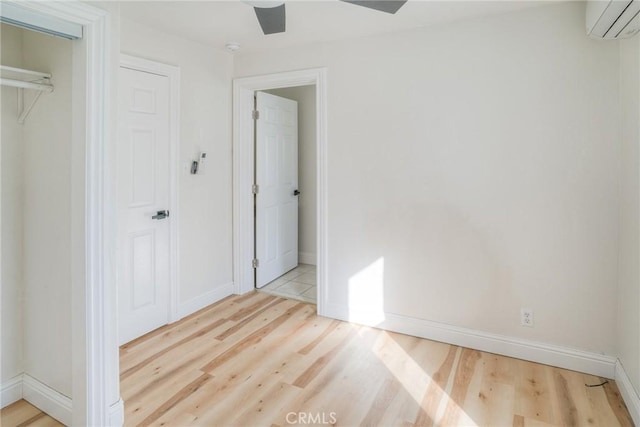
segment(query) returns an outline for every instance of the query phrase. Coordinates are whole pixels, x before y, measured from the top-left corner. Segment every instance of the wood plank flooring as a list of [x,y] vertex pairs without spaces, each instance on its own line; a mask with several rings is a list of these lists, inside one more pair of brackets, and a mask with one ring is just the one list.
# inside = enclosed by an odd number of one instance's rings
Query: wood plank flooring
[[44,413],[28,402],[24,400],[20,400],[4,408],[0,412],[0,426],[5,427],[60,427],[64,425],[61,423]]
[[571,425],[576,426],[634,426],[613,380],[601,387],[586,387],[585,384],[600,384],[604,379],[580,373],[319,317],[313,305],[255,292],[242,296],[232,296],[177,323],[157,330],[121,348],[121,390],[125,403],[125,425],[130,426],[272,426],[333,424],[343,426],[428,426],[432,425],[525,426]]
[[[121,393],[125,402],[125,426],[278,426],[301,425],[377,426],[575,426],[634,426],[613,380],[598,388],[584,385],[604,382],[602,378],[515,359],[319,317],[314,305],[255,292],[242,296],[232,296],[172,325],[161,328],[121,347]],[[2,410],[2,426],[60,425],[22,400]]]

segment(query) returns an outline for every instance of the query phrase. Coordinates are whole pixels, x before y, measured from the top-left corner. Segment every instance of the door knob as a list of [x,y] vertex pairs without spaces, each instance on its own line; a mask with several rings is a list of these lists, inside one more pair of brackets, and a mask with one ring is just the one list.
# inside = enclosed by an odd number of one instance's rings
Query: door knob
[[300,193],[301,192],[297,189],[295,190],[294,190],[293,194],[294,196],[298,196]]
[[152,216],[152,219],[159,220],[161,220],[166,218],[170,216],[170,214],[168,210],[163,210],[161,211],[157,211],[157,214]]

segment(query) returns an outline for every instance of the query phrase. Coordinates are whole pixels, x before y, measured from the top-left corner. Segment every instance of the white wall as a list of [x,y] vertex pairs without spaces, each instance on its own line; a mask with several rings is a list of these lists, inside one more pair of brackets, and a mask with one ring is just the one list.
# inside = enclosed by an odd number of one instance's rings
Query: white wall
[[[232,247],[231,226],[232,216],[231,193],[231,95],[232,57],[228,53],[174,36],[122,19],[121,24],[121,52],[181,67],[181,105],[180,162],[183,167],[179,176],[180,240],[179,244],[180,260],[180,303],[188,303],[224,287],[231,293],[232,273]],[[208,153],[205,175],[189,175],[188,166],[201,150]]]
[[316,137],[316,105],[315,86],[301,86],[297,87],[276,89],[265,91],[272,94],[294,100],[298,102],[298,153],[299,189],[301,193],[299,197],[299,217],[298,238],[299,262],[315,264],[316,254],[316,219],[317,207],[316,174],[317,170]]
[[620,80],[622,113],[622,146],[620,224],[620,259],[619,266],[617,350],[618,357],[636,390],[640,395],[640,228],[639,224],[640,216],[640,152],[639,148],[640,142],[640,38],[620,42],[621,60]]
[[51,73],[54,90],[51,94],[43,94],[23,125],[24,135],[24,256],[23,263],[24,279],[24,368],[25,372],[70,398],[72,381],[71,324],[71,107],[72,46],[70,41],[30,31],[23,31],[23,68]]
[[[1,90],[1,111],[0,115],[1,129],[1,186],[0,193],[2,198],[1,227],[2,244],[1,255],[1,332],[0,353],[1,364],[0,385],[23,372],[23,334],[22,315],[23,279],[22,274],[23,172],[22,168],[24,155],[22,126],[18,124],[17,89],[3,86]],[[1,58],[0,62],[4,65],[20,68],[22,64],[22,32],[15,27],[0,24]]]
[[[384,312],[614,355],[618,238],[619,95],[618,80],[618,45],[590,40],[584,35],[584,4],[571,2],[404,33],[236,56],[235,77],[324,66],[328,68],[328,306],[335,311],[348,312],[350,279],[371,265],[382,269]],[[534,308],[535,328],[520,327],[520,307]]]

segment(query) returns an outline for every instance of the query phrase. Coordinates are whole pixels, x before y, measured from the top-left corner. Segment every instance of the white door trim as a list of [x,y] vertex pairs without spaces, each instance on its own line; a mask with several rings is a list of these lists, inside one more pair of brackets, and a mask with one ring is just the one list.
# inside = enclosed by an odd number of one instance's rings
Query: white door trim
[[169,161],[170,165],[169,190],[170,232],[169,240],[170,250],[169,305],[169,322],[174,322],[180,319],[179,306],[179,249],[178,245],[179,239],[179,183],[180,109],[180,68],[175,66],[157,62],[126,54],[120,53],[120,66],[131,69],[167,77],[169,81],[169,113],[170,117],[169,130],[170,146]]
[[111,158],[113,148],[112,131],[112,84],[111,17],[108,12],[79,1],[57,2],[29,2],[4,0],[16,7],[83,25],[83,39],[73,42],[72,122],[72,188],[71,203],[72,225],[72,385],[73,425],[122,425],[123,409],[119,394],[119,375],[116,318],[117,320],[114,253],[115,245],[115,215],[112,180],[113,174]]
[[254,177],[254,122],[251,114],[254,104],[254,91],[309,85],[316,85],[317,127],[316,135],[317,157],[317,310],[320,315],[325,314],[327,266],[327,85],[326,68],[311,69],[235,79],[233,83],[233,233],[234,255],[233,259],[234,289],[235,294],[242,294],[254,290],[254,276],[251,264],[254,252],[253,199],[251,188]]

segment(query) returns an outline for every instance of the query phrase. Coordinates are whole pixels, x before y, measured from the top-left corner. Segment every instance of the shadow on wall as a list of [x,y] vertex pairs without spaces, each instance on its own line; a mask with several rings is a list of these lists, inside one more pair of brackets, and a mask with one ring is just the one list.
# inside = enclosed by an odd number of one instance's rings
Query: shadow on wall
[[[404,207],[392,213],[376,211],[372,213],[360,212],[354,214],[353,222],[360,225],[346,238],[350,243],[337,252],[343,266],[355,266],[346,274],[344,287],[331,286],[330,292],[342,292],[350,321],[375,327],[390,319],[392,313],[400,316],[507,334],[511,332],[504,326],[505,311],[521,305],[521,301],[527,298],[526,289],[522,289],[521,282],[527,278],[517,273],[517,269],[526,271],[528,259],[526,249],[533,244],[521,225],[509,223],[504,226],[510,230],[495,232],[482,223],[483,217],[474,222],[455,209],[453,201],[444,200],[439,203],[412,203],[396,195],[389,205]],[[513,229],[521,246],[518,251],[510,250],[514,245],[503,236]],[[507,315],[517,322],[519,310]],[[356,220],[355,214],[365,219]]]

